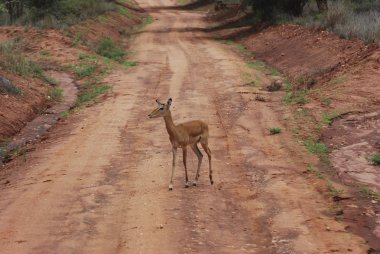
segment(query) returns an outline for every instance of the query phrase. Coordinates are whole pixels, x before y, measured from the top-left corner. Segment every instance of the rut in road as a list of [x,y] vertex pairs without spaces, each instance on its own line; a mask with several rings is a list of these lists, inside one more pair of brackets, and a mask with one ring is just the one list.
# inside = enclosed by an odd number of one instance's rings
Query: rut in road
[[[273,103],[254,102],[249,93],[238,93],[243,91],[252,91],[252,87],[244,86],[243,74],[247,71],[242,60],[219,43],[208,38],[199,28],[205,27],[202,14],[157,7],[172,5],[170,1],[141,2],[141,7],[150,7],[155,21],[137,36],[132,46],[140,66],[129,71],[117,69],[106,80],[113,85],[114,96],[102,103],[84,110],[74,117],[72,126],[60,127],[55,131],[56,137],[30,155],[30,160],[16,168],[10,178],[12,183],[3,189],[0,201],[0,242],[3,253],[319,253],[340,252],[365,253],[361,239],[346,232],[343,225],[322,214],[326,209],[324,198],[312,188],[301,174],[305,166],[302,159],[293,152],[291,135],[269,136],[266,131],[272,126],[283,127],[279,120],[283,111],[273,106],[279,104],[274,96]],[[170,143],[162,119],[146,119],[157,97],[164,99],[173,98],[172,112],[175,123],[196,119],[207,121],[210,129],[209,144],[213,154],[214,186],[209,184],[206,163],[202,166],[199,186],[184,189],[184,170],[179,162],[175,173],[174,190],[168,193],[167,186],[170,177],[171,157]],[[194,178],[198,159],[189,152],[188,165],[190,178]],[[266,76],[261,73],[256,73],[264,80]]]

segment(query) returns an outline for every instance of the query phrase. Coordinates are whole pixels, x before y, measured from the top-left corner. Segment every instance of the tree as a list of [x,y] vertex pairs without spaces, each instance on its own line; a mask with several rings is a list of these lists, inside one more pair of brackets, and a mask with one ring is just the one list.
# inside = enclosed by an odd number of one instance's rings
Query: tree
[[22,0],[5,0],[5,8],[6,8],[9,15],[10,21],[13,24],[16,19],[20,17],[23,13],[23,6],[24,4]]
[[327,0],[316,0],[318,8],[321,13],[324,12],[326,12],[328,9],[328,5]]
[[280,4],[281,10],[282,8],[285,12],[294,16],[301,16],[303,11],[303,7],[304,7],[308,0],[282,0]]

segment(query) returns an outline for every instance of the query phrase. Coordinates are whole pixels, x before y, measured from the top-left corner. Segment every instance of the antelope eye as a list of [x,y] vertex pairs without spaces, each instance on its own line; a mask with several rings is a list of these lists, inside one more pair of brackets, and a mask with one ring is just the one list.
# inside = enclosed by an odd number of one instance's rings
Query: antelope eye
[[161,111],[165,109],[163,108],[158,109]]

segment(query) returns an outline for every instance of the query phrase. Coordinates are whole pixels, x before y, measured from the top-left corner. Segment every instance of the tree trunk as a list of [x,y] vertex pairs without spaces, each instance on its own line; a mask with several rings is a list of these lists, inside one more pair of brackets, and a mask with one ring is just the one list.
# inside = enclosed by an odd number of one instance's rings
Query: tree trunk
[[327,11],[328,9],[328,5],[327,0],[316,0],[318,8],[321,13]]
[[11,24],[13,24],[16,19],[20,17],[23,13],[23,4],[22,0],[6,0],[5,5],[9,15]]

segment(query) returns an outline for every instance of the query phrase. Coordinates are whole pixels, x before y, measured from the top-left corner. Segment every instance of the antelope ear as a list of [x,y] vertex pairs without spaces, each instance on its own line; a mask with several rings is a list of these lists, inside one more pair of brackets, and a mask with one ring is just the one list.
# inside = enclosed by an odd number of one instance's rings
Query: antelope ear
[[157,99],[156,98],[156,102],[160,107],[162,104],[163,103],[159,103],[161,102]]
[[169,98],[167,102],[167,108],[169,109],[172,103],[172,98]]

